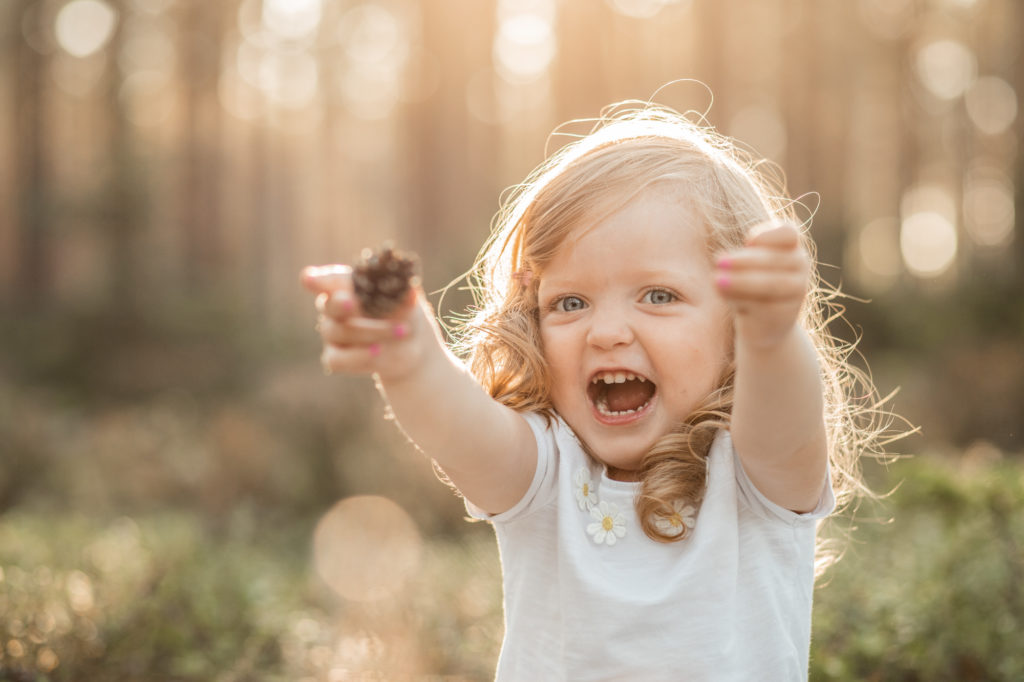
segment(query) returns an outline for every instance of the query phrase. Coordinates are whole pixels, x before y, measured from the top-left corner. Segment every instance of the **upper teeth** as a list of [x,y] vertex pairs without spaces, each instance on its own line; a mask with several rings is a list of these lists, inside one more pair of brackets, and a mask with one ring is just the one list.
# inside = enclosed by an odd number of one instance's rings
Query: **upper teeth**
[[638,380],[642,382],[647,381],[644,377],[628,372],[600,372],[593,377],[592,382],[595,384],[603,381],[606,384],[623,383],[629,380]]

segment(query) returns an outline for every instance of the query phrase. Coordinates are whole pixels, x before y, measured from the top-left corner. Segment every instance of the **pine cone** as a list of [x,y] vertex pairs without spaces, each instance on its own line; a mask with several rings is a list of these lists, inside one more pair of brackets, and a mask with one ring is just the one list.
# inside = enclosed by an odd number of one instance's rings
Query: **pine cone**
[[367,316],[378,318],[387,317],[401,304],[405,301],[409,290],[414,284],[418,267],[418,258],[414,253],[394,251],[389,243],[377,250],[363,249],[361,260],[353,267],[353,284],[362,309]]

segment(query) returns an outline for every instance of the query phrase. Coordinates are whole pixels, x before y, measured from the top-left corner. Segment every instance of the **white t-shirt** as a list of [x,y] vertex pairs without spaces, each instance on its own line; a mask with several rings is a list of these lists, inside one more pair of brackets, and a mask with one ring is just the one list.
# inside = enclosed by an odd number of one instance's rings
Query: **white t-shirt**
[[[830,486],[825,484],[815,511],[799,515],[770,502],[755,488],[743,470],[727,431],[719,432],[710,451],[707,490],[692,533],[684,540],[665,545],[645,536],[632,506],[637,484],[608,479],[604,467],[585,454],[572,430],[558,418],[550,429],[541,415],[527,414],[538,444],[537,470],[525,497],[507,512],[491,516],[467,503],[469,514],[493,523],[503,566],[505,635],[495,678],[500,682],[613,681],[647,682],[668,680],[729,681],[768,680],[775,682],[807,679],[813,582],[816,522],[830,513],[836,504]],[[576,494],[584,482],[598,509],[621,512],[618,534],[613,526],[610,538]]]

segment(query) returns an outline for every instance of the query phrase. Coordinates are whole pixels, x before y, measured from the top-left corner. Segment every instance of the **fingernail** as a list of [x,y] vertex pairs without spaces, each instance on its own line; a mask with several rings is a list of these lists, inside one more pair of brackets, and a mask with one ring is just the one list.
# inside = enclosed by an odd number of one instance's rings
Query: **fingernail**
[[724,290],[728,288],[730,284],[730,278],[725,275],[719,275],[716,279],[716,283],[719,288]]
[[368,349],[370,356],[375,358],[379,356],[381,349],[379,344],[374,343],[369,346]]
[[347,297],[342,299],[341,303],[343,310],[347,313],[353,311],[354,307],[354,301],[350,298]]
[[726,256],[721,256],[717,262],[717,266],[722,269],[730,269],[732,266],[732,260]]
[[403,323],[396,323],[393,328],[393,334],[395,338],[399,339],[403,338],[407,335],[409,330],[407,325]]

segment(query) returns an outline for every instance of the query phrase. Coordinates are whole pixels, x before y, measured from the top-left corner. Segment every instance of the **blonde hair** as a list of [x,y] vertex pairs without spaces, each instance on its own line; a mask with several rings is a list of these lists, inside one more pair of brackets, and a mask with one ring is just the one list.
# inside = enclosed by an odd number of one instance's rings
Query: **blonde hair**
[[[786,196],[781,177],[701,121],[650,103],[624,102],[606,109],[588,134],[559,149],[506,197],[470,275],[476,308],[453,329],[456,349],[464,356],[473,375],[495,399],[516,410],[554,416],[539,329],[537,294],[539,278],[567,236],[582,226],[595,224],[650,187],[682,187],[687,201],[706,221],[709,256],[742,246],[749,229],[766,221],[785,220],[798,223],[794,201]],[[816,346],[824,383],[832,483],[839,505],[844,505],[864,490],[858,463],[860,454],[873,446],[879,429],[867,428],[863,416],[877,411],[870,379],[848,362],[852,347],[833,338],[825,327],[843,312],[835,302],[836,292],[822,283],[815,269],[799,321]],[[635,506],[645,533],[656,541],[673,542],[687,534],[671,535],[658,528],[658,519],[672,519],[676,503],[700,505],[705,488],[708,452],[717,430],[728,428],[732,407],[734,366],[728,368],[712,391],[684,422],[656,443],[642,460]],[[814,247],[804,225],[800,236],[813,261]]]

